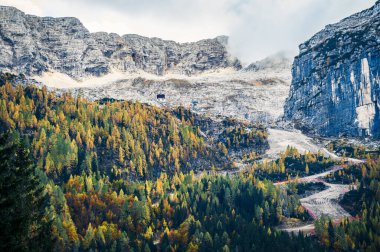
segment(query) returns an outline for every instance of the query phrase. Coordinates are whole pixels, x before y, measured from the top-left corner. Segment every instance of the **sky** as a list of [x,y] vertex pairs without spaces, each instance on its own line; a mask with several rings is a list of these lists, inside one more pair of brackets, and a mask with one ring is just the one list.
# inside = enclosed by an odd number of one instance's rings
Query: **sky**
[[78,17],[90,32],[104,31],[122,34],[137,34],[150,37],[158,37],[179,42],[190,42],[222,35],[230,36],[230,52],[245,63],[252,62],[280,52],[284,52],[295,55],[298,51],[298,45],[305,41],[328,24],[337,22],[343,18],[372,6],[377,0],[0,0],[0,5],[14,6],[28,14],[43,16],[64,17],[69,16]]

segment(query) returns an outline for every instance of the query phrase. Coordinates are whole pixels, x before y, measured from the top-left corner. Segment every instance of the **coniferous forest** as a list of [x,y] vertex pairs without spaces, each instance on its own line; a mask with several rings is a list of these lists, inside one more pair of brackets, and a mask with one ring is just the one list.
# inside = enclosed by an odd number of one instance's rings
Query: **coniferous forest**
[[[321,154],[303,153],[289,146],[279,159],[273,161],[255,162],[268,147],[268,133],[262,126],[245,124],[230,120],[217,123],[198,116],[183,108],[168,110],[134,102],[105,100],[91,101],[65,93],[58,94],[35,86],[13,85],[5,79],[0,88],[0,121],[1,125],[0,152],[1,159],[0,168],[0,246],[2,251],[250,251],[376,251],[380,250],[379,201],[380,194],[379,183],[380,160],[370,154],[363,165],[350,165],[328,177],[331,182],[352,184],[352,190],[341,200],[341,204],[356,218],[335,223],[325,216],[315,222],[315,235],[291,234],[277,228],[287,220],[312,221],[311,217],[301,203],[297,178],[324,172],[337,163]],[[275,186],[274,182],[292,180],[296,181],[287,187]],[[236,162],[238,156],[243,164]]]
[[333,252],[380,252],[380,0],[307,0],[222,0],[195,1],[115,0],[102,1],[76,0],[0,0],[0,252],[72,252],[183,252]]

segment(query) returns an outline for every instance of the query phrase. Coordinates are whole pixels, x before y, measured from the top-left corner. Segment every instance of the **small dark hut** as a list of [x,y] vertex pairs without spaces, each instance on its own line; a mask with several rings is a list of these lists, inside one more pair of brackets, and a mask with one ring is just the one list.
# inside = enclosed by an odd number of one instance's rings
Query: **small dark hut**
[[165,94],[157,94],[157,99],[160,100],[165,100],[166,98]]

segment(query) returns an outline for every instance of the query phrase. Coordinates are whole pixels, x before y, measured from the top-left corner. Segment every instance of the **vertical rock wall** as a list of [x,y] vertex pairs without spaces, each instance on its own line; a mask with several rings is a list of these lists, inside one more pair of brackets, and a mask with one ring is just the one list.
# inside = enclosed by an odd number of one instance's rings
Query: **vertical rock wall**
[[328,26],[305,43],[300,45],[300,54],[294,60],[292,72],[293,79],[289,95],[285,107],[285,118],[294,122],[296,126],[306,132],[329,136],[365,136],[380,137],[379,126],[380,118],[379,111],[380,105],[379,101],[380,67],[380,0],[374,7],[345,19],[336,24]]

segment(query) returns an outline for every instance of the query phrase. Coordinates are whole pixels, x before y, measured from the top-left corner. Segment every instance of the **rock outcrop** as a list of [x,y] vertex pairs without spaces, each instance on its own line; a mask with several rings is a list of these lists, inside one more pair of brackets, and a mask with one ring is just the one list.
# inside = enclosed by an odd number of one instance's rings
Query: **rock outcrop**
[[380,134],[380,116],[379,112],[380,104],[380,7],[380,0],[371,8],[347,18],[336,24],[329,25],[306,42],[300,45],[300,54],[295,58],[292,71],[293,80],[288,98],[285,107],[285,118],[294,122],[296,126],[305,131],[326,136],[370,136],[378,138]]
[[243,69],[243,71],[249,72],[250,71],[256,72],[261,71],[266,71],[273,72],[273,71],[277,72],[289,69],[291,69],[292,65],[292,58],[288,56],[284,53],[279,53],[274,55],[273,55],[266,58],[262,60],[252,63]]
[[68,75],[74,78],[79,79],[89,76],[102,76],[114,70],[118,71],[131,72],[140,70],[157,75],[163,75],[167,73],[174,73],[190,75],[198,74],[210,70],[225,68],[241,69],[241,65],[238,60],[230,56],[227,50],[228,37],[219,37],[192,43],[178,43],[155,38],[148,38],[136,35],[126,35],[122,36],[102,32],[90,33],[77,18],[62,18],[40,17],[25,14],[14,7],[0,6],[0,70],[11,71],[28,75],[38,75],[48,71],[57,71]]

